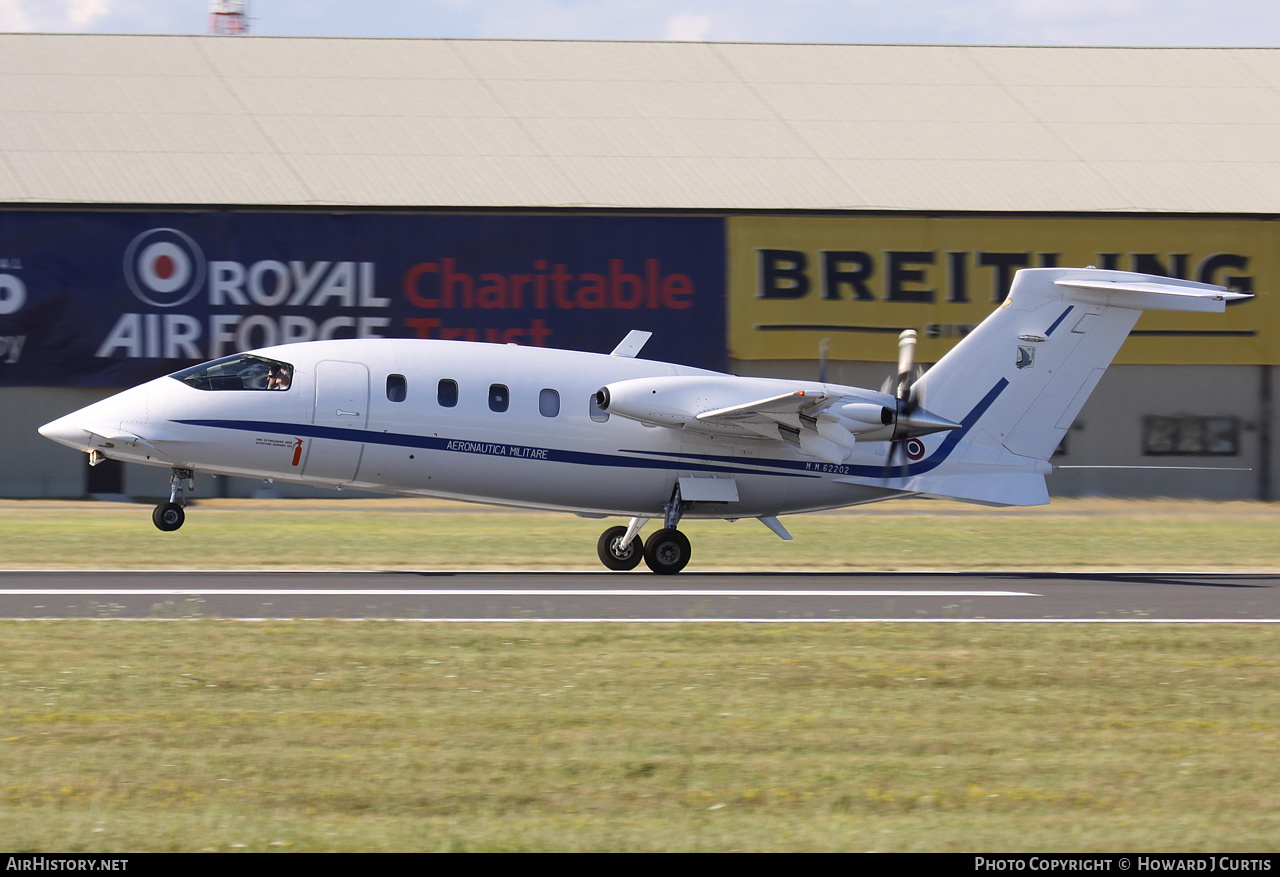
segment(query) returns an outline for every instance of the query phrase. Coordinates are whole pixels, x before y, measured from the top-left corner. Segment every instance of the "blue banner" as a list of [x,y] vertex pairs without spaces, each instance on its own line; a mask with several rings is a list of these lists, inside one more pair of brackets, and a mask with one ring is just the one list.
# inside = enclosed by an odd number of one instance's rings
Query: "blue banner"
[[631,328],[654,332],[642,356],[723,371],[726,364],[724,225],[718,218],[494,215],[50,212],[0,211],[0,386],[129,386],[203,360],[274,344],[331,338],[414,337],[513,343],[608,353]]

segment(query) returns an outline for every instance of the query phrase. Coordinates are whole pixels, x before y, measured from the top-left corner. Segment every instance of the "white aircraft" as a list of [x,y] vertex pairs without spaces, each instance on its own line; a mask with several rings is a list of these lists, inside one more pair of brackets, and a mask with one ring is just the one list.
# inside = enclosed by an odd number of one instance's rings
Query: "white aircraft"
[[[635,358],[650,333],[632,331],[610,355],[460,341],[377,339],[306,342],[241,353],[178,371],[103,400],[40,427],[42,435],[89,454],[91,465],[108,458],[171,469],[171,497],[154,509],[153,522],[162,531],[183,526],[185,493],[197,472],[573,512],[586,517],[625,516],[630,523],[605,530],[597,554],[610,570],[633,570],[643,558],[654,573],[677,574],[690,560],[690,542],[677,528],[682,518],[757,518],[782,539],[791,539],[777,516],[921,495],[998,506],[1046,504],[1049,458],[1144,309],[1222,312],[1227,301],[1251,296],[1203,283],[1109,270],[1050,268],[1018,271],[1008,299],[921,378],[913,380],[914,332],[903,332],[897,384],[880,391],[826,383],[735,376]],[[654,517],[664,524],[642,544],[638,531]]]

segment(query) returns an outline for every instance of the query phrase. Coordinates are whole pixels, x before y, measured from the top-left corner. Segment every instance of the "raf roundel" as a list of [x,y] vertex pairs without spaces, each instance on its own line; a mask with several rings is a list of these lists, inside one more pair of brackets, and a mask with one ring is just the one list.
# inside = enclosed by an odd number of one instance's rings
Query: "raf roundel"
[[142,233],[135,237],[126,250],[124,261],[125,278],[131,290],[140,300],[155,307],[170,308],[188,302],[199,290],[205,278],[205,261],[201,250],[189,236],[175,229],[157,228]]

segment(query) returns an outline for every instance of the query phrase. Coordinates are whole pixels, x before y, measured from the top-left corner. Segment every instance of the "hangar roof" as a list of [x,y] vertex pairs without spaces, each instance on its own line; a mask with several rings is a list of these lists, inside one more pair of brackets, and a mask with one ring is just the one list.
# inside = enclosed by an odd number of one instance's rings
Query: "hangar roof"
[[1084,48],[8,34],[0,36],[0,202],[14,204],[505,208],[596,208],[704,210],[1081,211],[1280,214],[1280,49]]

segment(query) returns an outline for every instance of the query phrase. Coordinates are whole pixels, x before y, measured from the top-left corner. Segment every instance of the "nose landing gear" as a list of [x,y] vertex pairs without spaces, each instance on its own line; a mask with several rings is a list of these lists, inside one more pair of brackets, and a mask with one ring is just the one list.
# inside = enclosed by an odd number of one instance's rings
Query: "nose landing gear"
[[155,507],[152,517],[154,525],[161,531],[170,532],[181,528],[185,520],[185,490],[194,488],[193,470],[188,469],[174,468],[171,473],[170,484],[171,490],[168,502],[162,502]]

